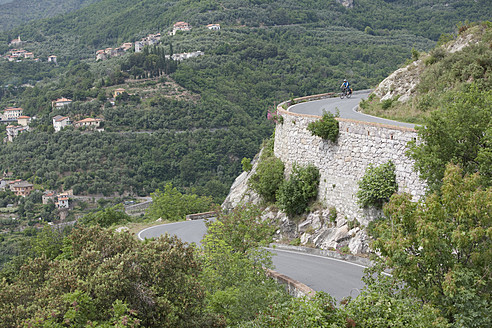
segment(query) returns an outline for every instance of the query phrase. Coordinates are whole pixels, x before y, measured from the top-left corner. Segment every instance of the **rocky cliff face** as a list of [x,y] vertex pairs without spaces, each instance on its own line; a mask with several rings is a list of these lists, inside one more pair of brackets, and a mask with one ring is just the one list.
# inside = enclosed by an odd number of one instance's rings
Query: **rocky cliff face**
[[[261,219],[276,223],[278,227],[274,238],[276,242],[283,243],[288,243],[293,241],[300,242],[300,244],[327,250],[349,251],[353,254],[365,254],[369,252],[368,236],[364,229],[358,226],[357,221],[348,221],[328,209],[317,210],[306,215],[297,222],[290,219],[284,212],[272,207],[269,207],[264,209]],[[255,173],[261,152],[255,158],[251,172],[244,172],[238,176],[232,186],[228,195],[222,205],[223,210],[229,210],[234,208],[241,203],[249,203],[258,204],[262,201],[259,196],[248,185],[249,178]]]
[[[416,91],[416,88],[420,81],[420,76],[425,69],[425,58],[430,56],[427,54],[421,54],[420,59],[413,62],[403,68],[398,69],[381,82],[374,91],[374,94],[382,101],[399,97],[398,100],[403,103],[408,101],[412,98]],[[444,51],[451,53],[457,52],[470,45],[478,43],[480,39],[476,34],[470,33],[465,33],[460,35],[455,39],[439,47]]]

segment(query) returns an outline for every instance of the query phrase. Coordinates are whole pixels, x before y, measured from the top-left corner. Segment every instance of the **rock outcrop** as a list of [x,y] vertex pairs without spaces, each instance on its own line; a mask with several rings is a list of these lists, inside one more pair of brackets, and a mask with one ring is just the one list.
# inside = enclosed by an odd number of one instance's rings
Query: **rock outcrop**
[[[307,245],[326,250],[350,251],[353,254],[364,254],[369,252],[368,241],[368,237],[364,230],[359,227],[355,227],[349,228],[350,222],[341,217],[334,217],[333,213],[328,209],[318,210],[310,213],[297,223],[289,218],[285,213],[273,207],[268,207],[264,209],[261,220],[267,220],[278,227],[274,238],[276,242],[283,243],[288,243],[298,239],[302,245]],[[255,158],[251,172],[244,172],[238,176],[232,186],[228,195],[222,205],[223,210],[230,210],[242,203],[248,203],[259,204],[261,200],[260,196],[248,187],[248,180],[256,171],[261,152]]]
[[422,60],[417,60],[405,67],[398,69],[381,82],[374,91],[374,94],[381,99],[381,101],[388,99],[394,99],[396,96],[400,102],[405,102],[411,99],[416,90],[417,85],[420,81],[420,75],[425,67]]

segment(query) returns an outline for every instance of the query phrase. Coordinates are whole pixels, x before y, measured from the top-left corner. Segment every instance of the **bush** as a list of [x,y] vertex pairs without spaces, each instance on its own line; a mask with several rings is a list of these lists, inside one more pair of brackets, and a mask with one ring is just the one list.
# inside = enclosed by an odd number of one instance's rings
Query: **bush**
[[280,208],[290,216],[302,214],[307,209],[309,202],[316,198],[318,191],[319,179],[320,175],[317,167],[310,165],[304,168],[294,165],[293,171],[289,180],[283,182],[277,192],[277,201]]
[[241,162],[243,171],[248,172],[250,172],[252,168],[251,159],[244,157]]
[[335,142],[338,136],[339,132],[339,123],[336,119],[338,115],[335,115],[330,112],[325,112],[320,120],[313,122],[309,123],[307,129],[315,136],[321,137],[322,139],[329,140]]
[[393,194],[398,190],[398,186],[396,182],[395,167],[394,163],[390,161],[377,167],[374,167],[371,163],[366,170],[365,174],[359,182],[359,190],[357,193],[359,203],[363,208],[373,206],[377,208],[382,208],[383,204],[388,201],[392,194]]
[[250,178],[249,182],[249,186],[259,194],[265,201],[270,202],[275,202],[276,198],[276,194],[278,189],[284,180],[284,165],[281,160],[275,157],[268,157],[261,160],[258,165],[256,173]]

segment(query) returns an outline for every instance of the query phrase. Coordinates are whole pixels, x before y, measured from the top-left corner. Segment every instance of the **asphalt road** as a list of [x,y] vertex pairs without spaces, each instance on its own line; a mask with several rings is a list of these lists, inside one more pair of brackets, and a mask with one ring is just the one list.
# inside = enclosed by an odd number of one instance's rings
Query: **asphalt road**
[[351,98],[347,99],[348,98],[340,99],[339,97],[333,98],[328,98],[296,104],[288,108],[289,111],[294,113],[316,115],[322,116],[324,111],[335,114],[338,109],[341,118],[351,119],[359,121],[378,123],[396,126],[414,128],[414,124],[400,122],[381,118],[361,113],[356,111],[358,104],[362,99],[366,99],[370,93],[370,91],[362,91],[354,93]]
[[[325,291],[334,297],[339,301],[347,296],[357,296],[360,290],[364,285],[361,279],[363,275],[364,266],[336,259],[320,256],[277,249],[270,249],[274,255],[273,258],[274,267],[273,269],[305,284],[317,291]],[[142,240],[146,238],[157,237],[167,232],[172,235],[176,235],[184,241],[189,243],[194,242],[198,245],[206,232],[206,228],[204,220],[178,222],[156,226],[145,229],[139,232],[138,238]]]

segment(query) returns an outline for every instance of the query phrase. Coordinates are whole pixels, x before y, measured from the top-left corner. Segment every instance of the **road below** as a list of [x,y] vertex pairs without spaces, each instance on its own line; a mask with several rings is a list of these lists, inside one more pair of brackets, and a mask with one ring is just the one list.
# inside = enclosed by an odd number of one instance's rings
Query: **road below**
[[[317,291],[324,291],[336,298],[339,301],[347,296],[357,296],[360,290],[364,285],[361,279],[363,275],[364,266],[332,258],[278,249],[268,249],[274,254],[273,259],[274,267],[273,269],[279,272],[303,283]],[[205,220],[196,220],[194,221],[186,221],[160,225],[148,228],[143,230],[138,233],[138,238],[142,240],[146,238],[157,237],[166,233],[177,236],[186,242],[190,243],[195,242],[198,246],[206,231]]]
[[353,94],[351,98],[347,99],[348,98],[340,99],[339,97],[333,98],[328,98],[317,100],[300,103],[290,106],[287,110],[293,113],[315,115],[322,116],[324,111],[335,114],[338,110],[341,118],[350,119],[359,121],[377,123],[403,127],[414,128],[414,124],[395,121],[364,114],[356,111],[357,108],[360,101],[367,98],[370,93],[369,91],[360,91]]

